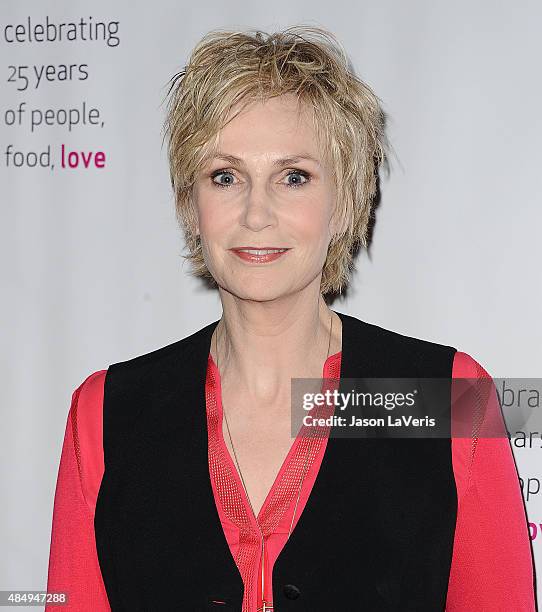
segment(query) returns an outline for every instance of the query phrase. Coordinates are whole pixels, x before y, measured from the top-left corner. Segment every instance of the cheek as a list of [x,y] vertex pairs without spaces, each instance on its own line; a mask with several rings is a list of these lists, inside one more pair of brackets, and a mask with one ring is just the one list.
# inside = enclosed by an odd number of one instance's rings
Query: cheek
[[207,196],[198,201],[197,209],[197,213],[200,231],[209,240],[214,239],[229,226],[231,226],[231,220],[225,219],[225,215],[221,215],[221,208],[218,202],[214,201],[212,197]]
[[292,222],[295,226],[297,235],[305,244],[310,249],[318,250],[327,244],[330,238],[330,232],[329,228],[330,218],[330,213],[327,207],[323,205],[315,206],[313,201],[304,207],[300,207]]
[[208,267],[217,273],[227,255],[225,254],[224,247],[230,242],[229,238],[232,232],[234,225],[231,218],[231,214],[221,214],[221,208],[223,211],[225,207],[221,207],[219,202],[212,202],[209,198],[198,207],[199,228],[205,259],[206,257]]

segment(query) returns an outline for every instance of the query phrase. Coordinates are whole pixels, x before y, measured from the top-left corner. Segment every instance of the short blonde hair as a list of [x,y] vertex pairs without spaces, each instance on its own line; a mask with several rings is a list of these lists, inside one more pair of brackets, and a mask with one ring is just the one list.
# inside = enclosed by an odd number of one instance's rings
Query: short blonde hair
[[258,30],[236,31],[217,29],[206,34],[194,48],[186,66],[170,79],[164,135],[168,140],[168,158],[177,219],[184,233],[188,255],[183,256],[191,262],[193,275],[210,279],[212,285],[217,286],[204,261],[200,238],[195,233],[196,211],[192,198],[192,188],[201,165],[217,144],[218,133],[226,123],[233,106],[267,99],[291,92],[311,110],[315,132],[326,159],[332,166],[337,196],[335,212],[338,230],[332,237],[323,269],[320,289],[322,294],[340,293],[347,284],[353,267],[353,254],[359,246],[368,247],[368,229],[377,188],[378,170],[388,160],[384,113],[377,97],[369,87],[350,70],[347,56],[342,47],[330,32],[319,27],[297,25],[272,34],[266,34]]

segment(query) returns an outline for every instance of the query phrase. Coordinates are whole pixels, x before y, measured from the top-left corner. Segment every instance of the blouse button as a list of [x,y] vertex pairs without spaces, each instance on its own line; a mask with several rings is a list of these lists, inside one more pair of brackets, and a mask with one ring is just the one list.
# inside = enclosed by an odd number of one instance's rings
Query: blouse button
[[283,586],[283,592],[286,597],[287,598],[293,600],[297,599],[300,595],[301,594],[300,589],[296,586],[292,584],[287,584]]

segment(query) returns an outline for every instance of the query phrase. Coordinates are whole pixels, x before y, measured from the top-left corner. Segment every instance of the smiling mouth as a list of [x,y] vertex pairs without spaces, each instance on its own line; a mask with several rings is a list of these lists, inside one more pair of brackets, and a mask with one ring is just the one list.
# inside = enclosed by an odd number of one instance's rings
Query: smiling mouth
[[265,263],[277,260],[291,249],[287,248],[274,248],[272,247],[262,248],[240,247],[240,248],[229,249],[242,260],[247,262],[256,263]]

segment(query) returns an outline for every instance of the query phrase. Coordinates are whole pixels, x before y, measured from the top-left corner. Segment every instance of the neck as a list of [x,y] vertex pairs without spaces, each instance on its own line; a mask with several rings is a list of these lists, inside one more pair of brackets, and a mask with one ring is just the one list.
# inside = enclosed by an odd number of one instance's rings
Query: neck
[[[264,302],[259,302],[240,299],[220,290],[223,309],[222,320],[212,336],[211,351],[214,361],[218,362],[222,380],[229,378],[231,383],[252,398],[267,401],[283,393],[289,392],[292,377],[321,377],[324,359],[341,350],[342,331],[340,318],[329,309],[320,293],[298,294]],[[218,340],[218,360],[216,353]]]

